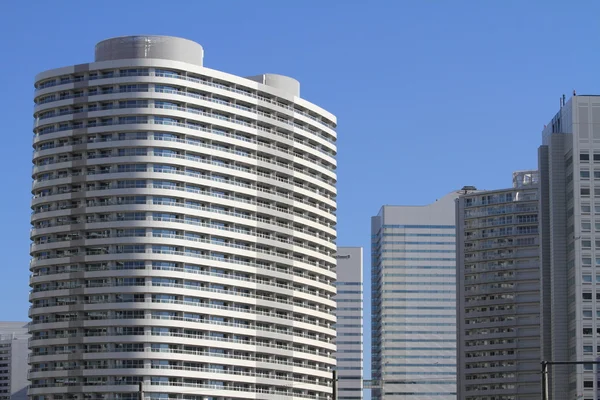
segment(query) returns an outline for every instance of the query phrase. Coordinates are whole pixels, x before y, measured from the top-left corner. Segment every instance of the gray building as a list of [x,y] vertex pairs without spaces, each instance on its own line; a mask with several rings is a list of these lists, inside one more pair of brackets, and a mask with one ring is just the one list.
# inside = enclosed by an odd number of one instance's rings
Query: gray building
[[373,399],[456,400],[456,316],[455,199],[464,192],[455,191],[426,206],[383,206],[378,215],[372,218],[371,238],[372,274],[372,359]]
[[28,328],[28,324],[24,322],[0,322],[0,400],[27,400],[28,376],[28,341],[29,337]]
[[[542,298],[542,327],[543,361],[597,361],[600,356],[600,96],[574,96],[566,102],[543,130],[543,143],[539,150],[539,163],[541,198],[540,204],[543,217],[541,226]],[[551,366],[549,375],[550,397],[555,400],[572,399],[599,400],[598,367],[593,364]]]
[[146,398],[179,400],[252,399],[332,399],[335,361],[336,204],[336,116],[300,97],[300,83],[289,77],[271,74],[243,77],[204,67],[202,45],[185,39],[161,36],[127,36],[99,42],[93,62],[50,70],[37,74],[35,81],[31,270],[31,400],[138,400],[140,384]]
[[462,400],[539,400],[541,395],[540,363],[541,357],[540,332],[539,192],[537,171],[521,171],[513,174],[513,187],[501,190],[481,191],[461,196],[456,202],[457,268],[457,377],[458,398]]
[[337,363],[336,367],[338,380],[337,395],[337,400],[363,400],[363,247],[337,247],[337,293],[336,297],[337,305],[336,313],[337,319],[336,325],[337,331],[336,343],[337,347],[336,359]]

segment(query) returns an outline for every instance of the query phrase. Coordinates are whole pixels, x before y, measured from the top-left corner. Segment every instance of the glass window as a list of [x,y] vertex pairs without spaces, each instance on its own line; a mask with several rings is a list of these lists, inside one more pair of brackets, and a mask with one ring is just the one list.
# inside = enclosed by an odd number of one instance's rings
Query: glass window
[[583,310],[583,317],[586,318],[592,318],[592,310]]
[[592,353],[593,351],[593,346],[591,345],[584,345],[583,348],[583,352],[586,353]]
[[589,153],[580,153],[580,161],[588,161],[590,160],[590,156]]
[[589,196],[590,194],[590,188],[582,188],[584,187],[580,188],[580,194],[583,196]]
[[586,231],[587,232],[591,231],[591,222],[587,221],[582,221],[581,223],[581,227],[582,231]]
[[582,204],[581,207],[581,212],[584,213],[590,213],[591,211],[591,206],[588,204]]
[[591,240],[582,240],[581,242],[582,248],[587,249],[591,248]]
[[592,300],[592,293],[582,293],[582,299],[585,300]]
[[582,260],[582,265],[585,266],[591,266],[591,258],[589,257],[583,257]]
[[590,171],[588,170],[581,170],[580,173],[580,178],[585,179],[589,179],[590,177]]
[[591,274],[584,274],[582,277],[582,281],[587,283],[591,283],[592,282],[592,278]]

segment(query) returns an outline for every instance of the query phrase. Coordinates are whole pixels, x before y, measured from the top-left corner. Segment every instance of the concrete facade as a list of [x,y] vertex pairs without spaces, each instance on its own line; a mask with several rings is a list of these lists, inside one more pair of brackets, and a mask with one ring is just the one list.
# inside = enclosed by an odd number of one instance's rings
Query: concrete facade
[[293,79],[270,74],[245,78],[203,67],[203,47],[186,39],[156,36],[136,36],[110,39],[97,44],[95,62],[50,70],[37,75],[35,85],[31,270],[31,400],[135,400],[141,383],[145,398],[199,400],[246,399],[332,399],[335,361],[336,201],[336,117],[299,96],[299,83]]
[[336,297],[337,305],[336,315],[337,319],[336,325],[337,335],[336,342],[337,348],[336,359],[337,363],[336,367],[338,383],[337,390],[337,400],[363,400],[363,286],[363,247],[338,247],[337,254],[337,293]]
[[28,341],[29,337],[28,328],[28,324],[24,322],[0,322],[0,400],[27,400],[27,391],[29,383],[28,378]]
[[456,286],[455,199],[463,192],[455,191],[426,206],[383,206],[378,215],[372,218],[372,265],[372,376],[374,388],[372,394],[374,400],[408,399],[421,400],[456,400]]
[[514,187],[502,190],[480,191],[462,196],[456,201],[457,267],[457,377],[458,398],[462,400],[538,400],[541,396],[540,362],[541,358],[540,331],[540,276],[539,195],[537,170],[514,173]]
[[[539,165],[541,189],[540,206],[545,216],[542,220],[542,328],[543,360],[548,361],[596,361],[600,355],[600,143],[600,96],[574,96],[565,103],[543,131],[543,143],[539,150]],[[600,400],[598,382],[598,365],[575,365],[551,366],[549,380],[550,398],[556,400],[569,399]]]

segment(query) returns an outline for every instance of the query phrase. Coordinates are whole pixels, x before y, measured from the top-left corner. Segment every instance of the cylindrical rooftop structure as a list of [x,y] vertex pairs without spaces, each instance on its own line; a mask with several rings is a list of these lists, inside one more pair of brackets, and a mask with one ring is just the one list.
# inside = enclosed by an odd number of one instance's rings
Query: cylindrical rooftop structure
[[191,40],[175,37],[167,36],[145,35],[137,35],[135,36],[123,36],[104,40],[98,43],[95,48],[95,62],[104,61],[141,58],[146,59],[164,59],[174,61],[179,61],[201,66],[203,65],[203,56],[204,52],[201,45]]

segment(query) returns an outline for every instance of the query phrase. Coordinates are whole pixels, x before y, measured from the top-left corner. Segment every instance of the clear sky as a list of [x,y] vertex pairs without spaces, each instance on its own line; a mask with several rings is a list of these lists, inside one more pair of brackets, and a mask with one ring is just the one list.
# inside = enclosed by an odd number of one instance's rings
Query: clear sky
[[[579,94],[600,94],[600,1],[518,0],[461,1],[390,0],[216,1],[133,1],[104,2],[26,0],[2,2],[0,6],[2,44],[0,49],[2,132],[6,144],[0,163],[4,172],[4,196],[0,197],[2,266],[0,281],[0,320],[27,320],[28,236],[30,207],[33,76],[38,72],[51,68],[93,61],[95,43],[108,37],[135,34],[161,34],[185,37],[205,46],[205,66],[243,76],[269,72],[292,76],[301,82],[301,96],[337,114],[339,125],[339,181],[338,244],[365,246],[365,279],[369,277],[370,218],[384,204],[425,204],[467,184],[483,189],[509,187],[512,170],[535,168],[541,129],[559,108],[559,97],[576,89]],[[370,348],[368,330],[364,350]]]

